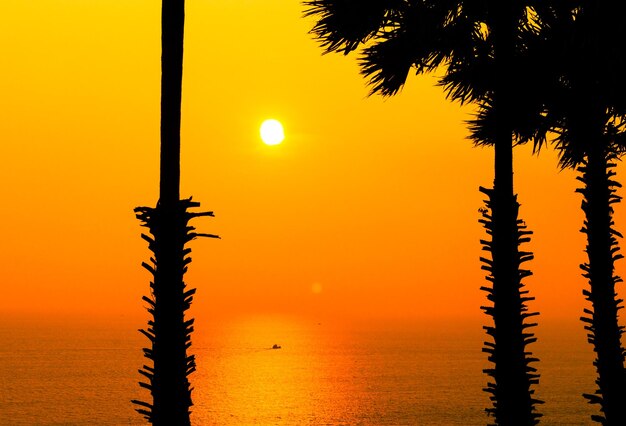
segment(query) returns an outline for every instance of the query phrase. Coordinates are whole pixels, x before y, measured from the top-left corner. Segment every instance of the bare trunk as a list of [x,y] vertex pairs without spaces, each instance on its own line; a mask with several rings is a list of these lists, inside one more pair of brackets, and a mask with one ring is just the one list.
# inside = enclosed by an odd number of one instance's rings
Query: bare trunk
[[162,0],[162,68],[161,91],[161,142],[160,165],[160,203],[173,206],[179,199],[180,175],[180,136],[183,54],[184,24],[184,0]]

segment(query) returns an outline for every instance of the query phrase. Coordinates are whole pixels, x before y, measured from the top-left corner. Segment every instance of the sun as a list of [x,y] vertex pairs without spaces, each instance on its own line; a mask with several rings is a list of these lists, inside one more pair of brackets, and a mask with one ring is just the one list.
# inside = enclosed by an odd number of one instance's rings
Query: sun
[[281,143],[285,138],[282,124],[278,120],[272,119],[267,119],[261,124],[260,131],[260,135],[263,142],[267,145],[277,145]]

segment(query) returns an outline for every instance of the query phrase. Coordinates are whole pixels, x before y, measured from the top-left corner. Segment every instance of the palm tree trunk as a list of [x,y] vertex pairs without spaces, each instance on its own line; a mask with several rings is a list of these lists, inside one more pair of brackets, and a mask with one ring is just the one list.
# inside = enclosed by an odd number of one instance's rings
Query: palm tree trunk
[[195,214],[187,212],[188,207],[196,207],[199,203],[193,203],[189,200],[181,200],[170,213],[159,205],[155,208],[136,208],[137,216],[149,229],[152,236],[142,235],[149,243],[149,248],[153,251],[152,266],[144,262],[143,266],[154,275],[151,287],[152,298],[144,297],[143,300],[148,303],[148,311],[152,314],[153,320],[149,321],[147,330],[139,330],[151,340],[152,347],[144,349],[145,356],[152,361],[152,367],[144,366],[140,373],[149,379],[149,383],[139,383],[150,391],[152,396],[152,404],[133,401],[144,408],[138,409],[152,424],[161,426],[174,425],[189,426],[190,422],[191,390],[187,376],[196,370],[194,355],[188,356],[186,352],[191,344],[190,337],[193,330],[193,320],[185,320],[184,314],[191,304],[196,289],[187,290],[183,278],[187,265],[192,259],[187,257],[191,249],[185,249],[185,243],[199,235],[192,232],[194,228],[186,225],[193,216],[209,214]]
[[493,407],[486,410],[490,415],[495,416],[495,425],[537,425],[540,414],[535,411],[534,405],[541,402],[533,397],[534,391],[531,386],[538,383],[538,375],[530,364],[536,361],[526,350],[526,346],[536,340],[527,329],[537,324],[523,322],[537,313],[529,313],[525,303],[534,299],[525,295],[529,293],[523,289],[522,279],[532,273],[528,270],[521,268],[521,264],[534,258],[531,252],[519,251],[520,244],[529,241],[530,232],[518,217],[519,205],[509,186],[499,186],[498,178],[508,169],[508,175],[512,176],[512,160],[507,163],[501,160],[511,158],[512,148],[508,149],[509,154],[497,155],[502,151],[506,151],[506,147],[496,145],[496,157],[499,161],[496,167],[496,178],[493,189],[480,188],[488,197],[486,204],[488,208],[481,221],[491,236],[491,241],[482,240],[483,249],[491,254],[491,259],[482,258],[483,268],[491,273],[486,279],[492,283],[492,287],[482,287],[488,294],[488,298],[492,305],[481,308],[493,318],[493,326],[485,326],[486,331],[494,342],[486,342],[483,351],[489,354],[488,360],[495,365],[485,371],[493,380],[484,391],[489,392]]
[[189,408],[192,403],[189,383],[187,379],[186,331],[184,316],[184,237],[186,233],[179,204],[180,168],[180,137],[184,26],[184,0],[162,0],[162,60],[161,105],[160,194],[158,212],[164,226],[157,226],[155,237],[159,250],[155,253],[158,266],[154,284],[154,299],[157,303],[154,319],[155,340],[153,345],[154,365],[153,400],[153,425],[190,425]]
[[152,363],[153,367],[145,366],[139,372],[148,378],[148,383],[139,383],[151,391],[152,403],[132,401],[142,408],[137,409],[153,424],[160,426],[190,426],[191,389],[187,376],[196,369],[194,356],[187,356],[186,352],[191,343],[190,335],[193,330],[193,320],[185,321],[184,314],[189,307],[195,290],[187,291],[183,278],[187,264],[192,260],[185,256],[191,251],[184,247],[186,242],[197,236],[187,224],[189,219],[200,214],[195,215],[187,212],[187,208],[198,206],[190,200],[180,200],[180,136],[184,19],[184,0],[162,0],[162,56],[161,111],[160,192],[160,197],[156,208],[136,208],[137,216],[150,231],[152,236],[142,235],[149,243],[149,247],[153,252],[152,265],[143,264],[153,275],[154,280],[151,284],[152,298],[144,297],[153,318],[148,324],[147,330],[140,330],[151,342],[151,348],[144,349],[145,355]]
[[598,376],[597,380],[598,390],[593,394],[584,396],[592,403],[600,404],[604,416],[592,416],[594,420],[602,424],[611,426],[626,425],[626,373],[624,369],[624,353],[620,339],[623,331],[618,322],[618,313],[620,301],[616,300],[615,284],[622,280],[614,274],[614,262],[620,257],[616,236],[622,236],[613,229],[612,209],[611,204],[619,202],[620,198],[615,193],[615,187],[620,185],[611,179],[616,174],[611,169],[615,166],[611,160],[615,159],[615,154],[607,154],[602,143],[591,144],[586,161],[578,170],[583,174],[579,179],[583,182],[584,188],[577,191],[583,194],[582,208],[585,214],[585,223],[581,231],[587,235],[587,247],[588,263],[581,265],[585,277],[589,280],[590,291],[582,291],[592,306],[591,310],[585,309],[586,316],[581,318],[587,325],[589,343],[593,344],[597,357],[594,363]]
[[483,249],[491,253],[491,260],[483,258],[484,267],[492,274],[486,278],[493,283],[491,288],[483,287],[494,306],[482,307],[493,319],[493,326],[484,327],[494,342],[485,342],[485,349],[494,367],[484,371],[494,379],[486,389],[494,406],[486,411],[495,417],[495,425],[536,425],[540,416],[534,409],[534,404],[540,402],[532,397],[531,385],[538,383],[538,376],[529,364],[535,361],[525,347],[536,340],[526,329],[537,324],[525,324],[524,320],[533,314],[528,313],[525,303],[534,298],[526,297],[521,280],[532,272],[520,268],[522,263],[532,259],[532,252],[520,252],[519,245],[529,240],[525,225],[518,217],[519,206],[513,188],[513,138],[511,120],[512,103],[510,72],[515,45],[514,40],[515,25],[513,1],[495,2],[496,18],[492,25],[495,40],[494,45],[497,80],[493,97],[493,105],[496,111],[497,123],[495,147],[495,171],[494,188],[490,190],[481,189],[489,198],[486,202],[491,214],[485,213],[482,222],[492,237],[491,241],[482,241]]
[[[484,213],[482,222],[492,237],[491,241],[481,241],[485,250],[491,253],[491,259],[480,258],[486,264],[482,267],[491,273],[487,278],[492,284],[492,288],[484,287],[493,306],[483,307],[484,311],[493,318],[493,326],[484,327],[494,342],[485,342],[484,351],[489,354],[489,361],[494,362],[494,367],[484,371],[494,379],[485,390],[490,393],[493,407],[486,411],[495,417],[496,425],[535,425],[540,415],[534,411],[534,404],[541,402],[532,397],[531,385],[538,383],[538,375],[530,364],[538,360],[529,356],[525,346],[537,340],[526,329],[537,325],[533,323],[524,323],[524,319],[537,314],[527,312],[526,302],[533,300],[523,288],[522,278],[531,275],[530,271],[521,268],[521,264],[534,258],[531,252],[519,251],[519,244],[529,241],[530,232],[518,217],[519,205],[514,195],[500,187],[496,183],[493,190],[480,189],[489,197],[486,203],[492,214]],[[498,170],[505,169],[499,162]]]
[[180,171],[180,136],[183,54],[184,24],[184,0],[162,0],[162,68],[161,91],[161,142],[160,165],[160,202],[171,208],[179,201]]

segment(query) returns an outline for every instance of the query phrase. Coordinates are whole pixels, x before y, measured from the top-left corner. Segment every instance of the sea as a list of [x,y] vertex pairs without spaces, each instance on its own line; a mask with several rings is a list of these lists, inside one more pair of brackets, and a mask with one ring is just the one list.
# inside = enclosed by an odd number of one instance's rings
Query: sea
[[[316,321],[277,316],[252,316],[216,321],[204,321],[196,325],[191,352],[195,354],[198,368],[190,378],[193,388],[192,424],[198,425],[486,425],[493,421],[484,413],[490,402],[484,390],[487,380],[482,370],[490,365],[481,350],[485,336],[480,326],[461,321],[365,322],[336,324],[332,321]],[[96,324],[74,322],[1,321],[0,326],[0,425],[145,425],[146,421],[134,409],[131,399],[148,399],[148,393],[137,384],[141,377],[137,371],[145,363],[141,349],[147,342],[137,331],[134,323]],[[529,348],[542,360],[536,365],[541,375],[540,385],[536,387],[537,397],[546,402],[538,407],[544,425],[588,425],[597,408],[586,403],[581,394],[595,390],[592,352],[580,325],[537,330],[540,341]]]

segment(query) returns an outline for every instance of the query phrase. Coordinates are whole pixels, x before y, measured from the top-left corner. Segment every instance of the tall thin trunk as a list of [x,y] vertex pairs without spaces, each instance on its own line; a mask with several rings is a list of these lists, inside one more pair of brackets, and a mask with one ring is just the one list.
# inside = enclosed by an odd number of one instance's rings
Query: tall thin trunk
[[613,229],[612,209],[611,204],[619,202],[620,197],[615,194],[615,188],[621,186],[611,179],[615,174],[613,170],[615,155],[607,153],[602,143],[591,144],[586,161],[578,170],[583,174],[578,179],[583,182],[584,188],[578,190],[583,196],[582,208],[585,214],[585,222],[581,231],[587,235],[587,247],[588,263],[581,265],[585,277],[589,280],[590,290],[582,291],[592,306],[591,310],[585,309],[586,316],[580,318],[587,324],[585,328],[589,331],[588,340],[594,347],[597,357],[594,362],[598,376],[596,382],[598,389],[595,393],[584,395],[590,402],[599,404],[604,415],[592,416],[593,420],[605,425],[615,426],[626,425],[626,373],[624,369],[624,351],[620,340],[623,330],[618,321],[618,313],[620,302],[616,297],[615,284],[622,280],[614,274],[614,262],[621,257],[615,236],[622,236]]
[[534,299],[526,296],[521,280],[532,272],[520,268],[521,264],[534,258],[531,252],[520,252],[519,245],[530,240],[525,225],[518,217],[519,206],[513,188],[513,136],[511,120],[512,101],[510,74],[515,46],[514,35],[517,28],[513,1],[494,2],[495,19],[492,23],[496,76],[496,82],[493,99],[497,120],[495,151],[495,175],[493,190],[480,189],[490,197],[486,202],[491,214],[485,213],[482,222],[491,236],[491,241],[482,241],[483,249],[491,253],[491,260],[483,258],[484,268],[491,273],[487,278],[492,284],[491,288],[483,287],[493,305],[482,309],[493,318],[493,326],[484,327],[494,342],[485,342],[485,349],[494,367],[484,371],[494,379],[485,390],[490,393],[493,406],[486,411],[495,417],[495,425],[536,425],[540,416],[534,409],[534,404],[540,402],[532,397],[531,385],[538,383],[538,376],[529,364],[538,360],[529,356],[525,346],[537,340],[526,329],[537,324],[525,324],[524,320],[533,314],[527,312],[526,302]]
[[190,214],[189,209],[200,205],[190,199],[180,200],[180,137],[184,18],[184,0],[162,0],[162,57],[161,112],[160,193],[160,197],[156,208],[140,207],[135,209],[137,216],[149,230],[150,235],[142,234],[154,256],[150,259],[152,264],[142,263],[155,279],[151,283],[151,297],[143,297],[153,317],[146,330],[139,330],[151,341],[151,347],[144,349],[145,356],[152,362],[152,366],[145,365],[140,371],[149,381],[140,384],[151,392],[153,402],[132,401],[140,407],[136,410],[144,415],[152,424],[160,426],[190,426],[191,389],[187,376],[195,370],[195,358],[187,355],[194,320],[185,320],[185,312],[190,306],[196,289],[187,290],[182,278],[191,259],[188,255],[191,251],[184,245],[197,236],[217,237],[213,235],[194,233],[194,228],[188,225],[189,220],[197,216],[212,216],[211,212]]
[[161,142],[160,165],[160,202],[170,208],[179,201],[180,173],[180,136],[183,54],[185,6],[184,0],[162,0],[162,68],[161,91]]
[[154,284],[154,299],[157,303],[154,319],[154,334],[156,338],[153,343],[154,366],[152,423],[167,425],[190,425],[189,408],[192,404],[187,373],[186,337],[184,315],[184,240],[185,232],[179,207],[180,167],[180,136],[184,27],[184,0],[162,0],[162,46],[161,119],[160,184],[159,214],[164,226],[157,226],[155,237],[158,245],[155,255],[158,266]]

